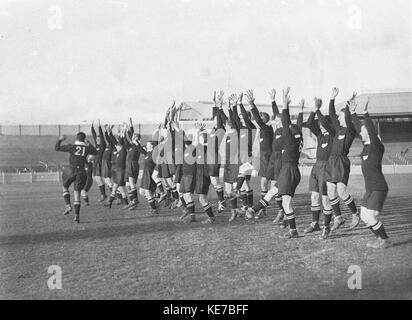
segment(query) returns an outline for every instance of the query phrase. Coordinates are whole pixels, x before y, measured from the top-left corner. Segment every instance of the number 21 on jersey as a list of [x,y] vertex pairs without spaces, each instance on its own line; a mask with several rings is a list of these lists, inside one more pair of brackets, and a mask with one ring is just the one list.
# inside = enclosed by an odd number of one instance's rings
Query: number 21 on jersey
[[78,156],[85,156],[86,150],[87,149],[83,146],[76,146],[76,149],[74,154]]

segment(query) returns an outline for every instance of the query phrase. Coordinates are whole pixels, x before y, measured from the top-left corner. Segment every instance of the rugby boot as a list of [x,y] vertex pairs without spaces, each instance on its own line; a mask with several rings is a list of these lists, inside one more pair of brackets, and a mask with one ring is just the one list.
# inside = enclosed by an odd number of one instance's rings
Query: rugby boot
[[305,233],[307,234],[312,233],[316,231],[321,231],[321,229],[318,222],[312,222],[309,227],[308,227],[304,230],[304,234]]
[[349,228],[351,230],[355,229],[359,224],[360,222],[360,218],[359,214],[352,214],[352,220],[350,225]]
[[280,236],[280,238],[287,239],[297,238],[299,237],[298,233],[296,229],[291,229],[293,230],[289,230],[286,234]]
[[66,205],[65,209],[63,213],[63,215],[68,215],[72,210],[72,209],[71,205]]
[[266,210],[265,208],[260,210],[259,211],[255,216],[254,218],[257,220],[262,219],[265,215],[266,217]]
[[215,217],[207,217],[207,218],[201,221],[201,224],[205,225],[209,224],[213,224],[215,221]]
[[282,222],[281,221],[283,220],[285,214],[283,209],[280,209],[278,212],[278,213],[275,219],[273,220],[273,224],[277,224]]
[[334,218],[334,222],[332,228],[331,227],[331,232],[333,232],[340,228],[345,222],[345,219],[341,216],[335,216]]
[[329,237],[330,231],[330,227],[328,226],[329,227],[324,226],[322,232],[321,237],[320,235],[320,239],[325,240]]
[[385,249],[392,246],[392,244],[389,239],[383,239],[379,237],[372,241],[367,243],[366,245],[368,248],[379,249]]

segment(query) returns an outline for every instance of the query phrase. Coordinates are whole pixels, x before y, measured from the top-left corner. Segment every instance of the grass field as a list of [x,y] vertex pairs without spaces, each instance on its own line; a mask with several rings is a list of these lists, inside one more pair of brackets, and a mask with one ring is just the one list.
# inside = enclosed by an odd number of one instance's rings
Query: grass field
[[[412,175],[393,175],[387,177],[391,190],[384,209],[383,220],[395,246],[383,251],[374,251],[366,248],[365,243],[372,238],[370,231],[363,226],[353,231],[343,228],[326,241],[319,240],[319,234],[304,236],[302,230],[310,222],[309,199],[307,192],[308,178],[302,179],[295,202],[298,230],[303,237],[286,241],[278,238],[284,231],[270,224],[275,210],[270,209],[266,218],[255,223],[240,220],[228,225],[228,211],[219,216],[215,225],[205,227],[199,223],[184,225],[178,222],[179,211],[162,209],[159,216],[149,216],[147,204],[142,199],[138,211],[122,211],[118,205],[109,210],[96,203],[97,193],[95,186],[91,191],[91,206],[82,208],[81,225],[74,224],[71,216],[62,216],[63,203],[59,184],[28,184],[0,186],[0,298],[7,299],[204,299],[382,299],[392,298],[412,299],[412,199],[409,187]],[[50,265],[61,265],[63,289],[49,290],[47,284],[48,276],[47,270]],[[360,265],[362,272],[362,290],[348,290],[348,268],[352,265]],[[349,183],[354,196],[359,199],[363,189],[362,176],[354,176]],[[258,190],[256,179],[253,188]]]

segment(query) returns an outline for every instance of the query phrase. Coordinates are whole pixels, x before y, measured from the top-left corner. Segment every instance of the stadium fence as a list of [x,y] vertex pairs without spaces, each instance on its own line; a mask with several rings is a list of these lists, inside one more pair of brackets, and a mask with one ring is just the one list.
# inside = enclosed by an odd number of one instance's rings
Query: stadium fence
[[[57,171],[55,172],[31,172],[13,173],[1,172],[1,184],[26,183],[51,182],[55,182],[57,183],[62,181],[62,171]],[[384,174],[403,174],[412,173],[412,165],[383,165],[382,168]],[[312,168],[312,166],[304,165],[300,165],[300,171],[302,176],[309,176]],[[352,165],[351,168],[351,175],[360,175],[362,174],[360,165]],[[257,176],[257,172],[255,170],[252,174],[253,176]],[[224,174],[221,172],[221,176]]]
[[[53,136],[68,135],[72,135],[76,132],[82,131],[87,133],[91,132],[90,131],[91,124],[62,125],[24,125],[19,124],[15,125],[0,125],[0,136]],[[134,125],[135,132],[139,133],[142,135],[148,135],[152,134],[154,130],[158,127],[158,124],[141,124],[139,123]]]

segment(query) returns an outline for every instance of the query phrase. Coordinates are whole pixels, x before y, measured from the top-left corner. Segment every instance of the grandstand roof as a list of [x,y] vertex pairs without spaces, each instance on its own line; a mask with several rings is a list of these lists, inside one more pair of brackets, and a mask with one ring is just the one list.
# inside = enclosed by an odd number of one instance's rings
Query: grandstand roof
[[[356,100],[358,107],[363,110],[363,106],[364,106],[368,97],[370,97],[370,101],[368,109],[371,116],[379,118],[390,117],[412,117],[412,90],[406,90],[404,91],[392,92],[388,91],[378,92],[371,92],[363,93],[358,96]],[[343,107],[345,104],[345,102],[338,104],[338,105]]]

